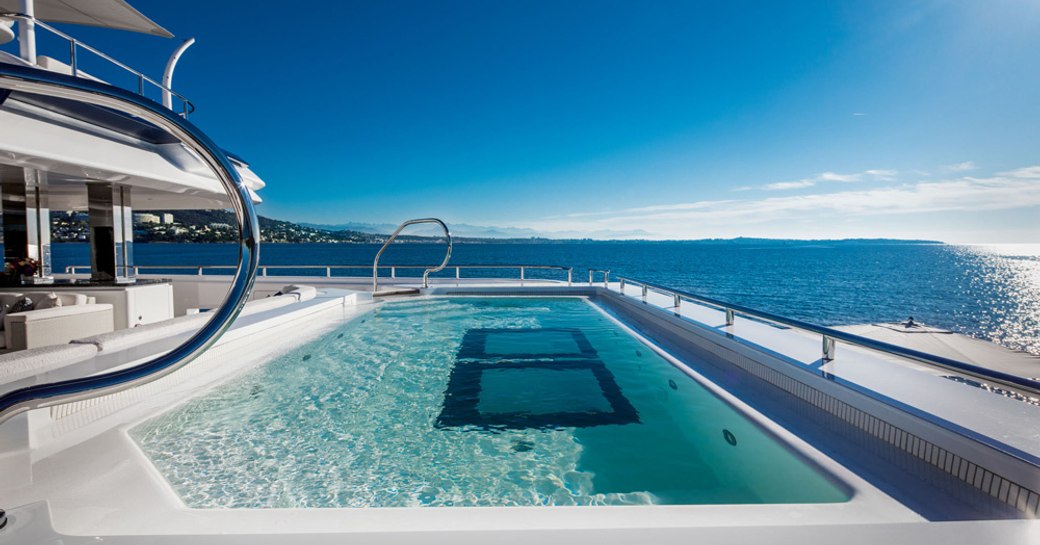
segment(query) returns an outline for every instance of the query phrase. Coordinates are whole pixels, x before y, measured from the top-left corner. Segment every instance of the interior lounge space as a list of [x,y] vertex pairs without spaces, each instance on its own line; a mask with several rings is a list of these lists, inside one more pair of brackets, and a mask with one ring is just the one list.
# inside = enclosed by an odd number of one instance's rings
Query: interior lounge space
[[[173,285],[169,279],[136,277],[134,264],[132,204],[135,188],[129,185],[97,180],[85,180],[28,167],[0,165],[0,199],[2,203],[2,240],[5,265],[0,283],[0,316],[3,334],[0,338],[0,351],[9,352],[66,344],[73,340],[168,320],[175,316]],[[52,210],[87,212],[90,274],[67,274],[53,269],[50,214]]]

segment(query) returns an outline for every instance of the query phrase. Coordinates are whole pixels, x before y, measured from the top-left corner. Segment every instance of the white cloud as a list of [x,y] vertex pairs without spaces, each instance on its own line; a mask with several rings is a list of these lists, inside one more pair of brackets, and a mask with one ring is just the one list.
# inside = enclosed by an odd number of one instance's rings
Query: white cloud
[[[850,173],[846,174],[829,171],[820,173],[812,177],[799,180],[779,182],[756,186],[760,189],[771,191],[799,189],[815,186],[819,183],[835,182],[840,183],[852,183],[866,181],[893,181],[899,172],[888,169],[871,169],[858,173]],[[751,186],[743,186],[737,190],[751,189]]]
[[1040,165],[999,173],[990,177],[968,177],[836,192],[739,200],[702,201],[631,208],[618,211],[571,215],[562,219],[545,221],[538,228],[594,231],[604,229],[644,229],[666,237],[683,238],[714,235],[719,232],[749,233],[754,226],[809,223],[823,236],[827,236],[829,225],[837,220],[848,221],[860,218],[875,225],[889,227],[892,223],[880,219],[899,215],[944,212],[973,212],[1031,207],[1040,207]]
[[841,174],[833,172],[823,172],[817,176],[817,181],[836,182],[848,183],[861,181],[863,177],[863,173],[851,174]]
[[851,116],[858,117],[862,116],[866,116],[868,115],[867,113],[859,112],[855,112],[851,114],[853,115]]
[[804,179],[804,180],[785,182],[779,182],[765,185],[761,188],[768,190],[783,190],[803,188],[814,186],[816,182],[810,179]]
[[1010,171],[998,173],[998,176],[1001,176],[1013,178],[1036,179],[1040,179],[1040,166],[1033,166],[1031,167],[1026,167],[1017,169]]
[[963,162],[949,165],[945,165],[943,169],[950,172],[963,172],[973,170],[975,170],[977,167],[973,161],[965,161]]
[[880,180],[893,180],[898,175],[898,171],[894,170],[886,169],[873,169],[865,171],[864,175],[865,174],[875,179]]

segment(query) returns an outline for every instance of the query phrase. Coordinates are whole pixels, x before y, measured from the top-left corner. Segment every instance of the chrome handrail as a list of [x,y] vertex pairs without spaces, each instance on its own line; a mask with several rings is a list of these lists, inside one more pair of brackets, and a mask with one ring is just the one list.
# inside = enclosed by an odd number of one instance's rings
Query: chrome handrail
[[619,276],[620,294],[625,296],[624,289],[627,283],[641,287],[642,302],[647,303],[647,291],[653,291],[673,297],[674,311],[678,315],[680,303],[684,300],[713,307],[724,311],[726,315],[726,326],[733,326],[735,314],[822,335],[822,360],[829,361],[835,359],[836,342],[840,341],[849,344],[922,363],[947,369],[1010,386],[1024,389],[1031,392],[1040,393],[1040,380],[1022,377],[957,360],[931,354],[876,340],[835,329],[720,300],[635,279]]
[[0,63],[0,89],[47,95],[84,102],[125,112],[165,130],[180,140],[211,168],[227,192],[239,226],[239,265],[224,301],[212,314],[212,318],[197,332],[181,345],[151,360],[118,370],[85,377],[24,387],[0,395],[0,423],[17,414],[31,409],[57,405],[113,393],[152,382],[181,368],[210,347],[230,326],[245,304],[251,291],[259,261],[259,225],[249,191],[242,182],[237,171],[221,148],[195,126],[172,111],[151,100],[114,86],[28,67]]
[[432,223],[440,225],[444,231],[446,238],[447,247],[445,256],[440,265],[435,267],[426,269],[423,274],[423,288],[428,288],[428,277],[430,273],[438,272],[444,269],[449,262],[452,251],[452,239],[449,228],[442,220],[435,218],[420,218],[406,221],[399,225],[397,228],[384,243],[378,252],[373,262],[372,289],[374,294],[378,288],[378,263],[381,256],[390,244],[395,240],[402,230],[411,225],[426,223]]
[[77,49],[82,48],[137,77],[138,85],[137,94],[143,96],[146,82],[156,87],[161,92],[167,92],[181,100],[181,111],[179,115],[185,119],[196,110],[195,105],[185,97],[162,84],[91,46],[33,17],[19,13],[0,13],[0,19],[14,19],[32,22],[35,27],[42,28],[69,43],[69,62],[73,77],[79,77]]

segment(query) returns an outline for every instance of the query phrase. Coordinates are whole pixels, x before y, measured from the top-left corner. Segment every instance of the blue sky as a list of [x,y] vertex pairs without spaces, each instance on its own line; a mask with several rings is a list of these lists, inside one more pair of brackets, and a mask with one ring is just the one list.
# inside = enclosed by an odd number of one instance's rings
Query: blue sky
[[131,3],[178,36],[173,40],[70,26],[69,31],[157,77],[179,39],[193,35],[198,41],[178,66],[174,87],[199,105],[194,120],[230,150],[246,158],[267,182],[261,213],[277,218],[326,223],[395,221],[434,214],[450,222],[660,238],[755,236],[813,238],[886,236],[966,242],[1040,242],[1040,69],[1040,4],[1032,0],[812,2],[420,1],[312,2],[287,10],[284,3],[138,0]]

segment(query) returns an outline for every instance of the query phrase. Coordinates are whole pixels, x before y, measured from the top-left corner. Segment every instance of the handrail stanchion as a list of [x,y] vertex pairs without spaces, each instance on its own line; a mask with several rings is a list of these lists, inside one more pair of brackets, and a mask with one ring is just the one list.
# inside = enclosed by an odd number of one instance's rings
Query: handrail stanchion
[[735,321],[735,314],[734,310],[730,308],[725,308],[725,319],[727,327],[734,325]]
[[623,278],[619,278],[619,293],[623,296],[625,295],[626,279],[622,277]]
[[523,286],[525,279],[525,268],[526,267],[522,266],[519,268],[520,274],[520,285]]
[[827,362],[835,360],[836,343],[834,339],[826,335],[822,336],[822,359]]
[[609,276],[610,270],[606,269],[588,269],[589,275],[588,283],[591,287],[594,283],[594,273],[598,272],[603,273],[603,281],[605,289],[609,289]]
[[674,305],[673,309],[676,316],[680,315],[681,296],[678,294],[673,294],[673,301]]
[[572,278],[573,268],[568,268],[567,271],[567,279],[568,287],[572,286]]
[[643,303],[646,304],[648,301],[648,287],[644,284],[642,285],[641,294],[641,298]]

